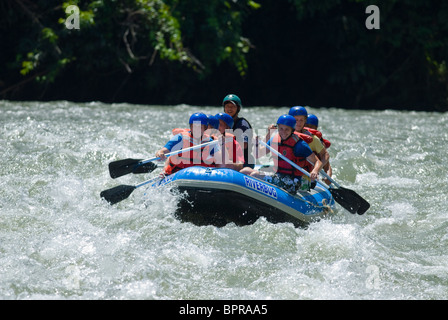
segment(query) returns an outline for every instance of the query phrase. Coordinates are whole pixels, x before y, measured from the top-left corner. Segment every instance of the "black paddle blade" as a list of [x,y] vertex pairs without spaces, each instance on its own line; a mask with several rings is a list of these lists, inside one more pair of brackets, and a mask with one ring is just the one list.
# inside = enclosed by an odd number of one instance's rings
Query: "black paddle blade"
[[330,188],[329,190],[333,196],[336,202],[337,202],[348,211],[353,214],[357,213],[360,215],[364,214],[369,208],[370,204],[353,190],[348,189],[341,187],[337,188]]
[[152,162],[147,162],[149,163],[139,164],[137,166],[132,172],[135,174],[145,173],[149,173],[153,171],[158,167],[157,164],[156,164]]
[[109,163],[109,172],[111,177],[115,179],[115,178],[120,177],[127,174],[132,173],[138,174],[139,173],[149,173],[156,169],[157,165],[153,162],[149,162],[144,164],[140,164],[141,159],[135,159],[129,158],[127,159],[120,160]]
[[370,207],[370,203],[369,203],[365,200],[361,198],[363,200],[359,203],[361,203],[360,207],[358,208],[357,213],[360,215],[364,214]]
[[133,159],[129,158],[127,159],[126,159],[115,161],[109,163],[109,171],[111,178],[116,178],[133,172],[134,169],[142,159]]
[[129,197],[130,195],[136,188],[135,186],[125,185],[120,185],[109,189],[105,190],[100,193],[100,197],[105,199],[107,201],[112,205],[121,201]]

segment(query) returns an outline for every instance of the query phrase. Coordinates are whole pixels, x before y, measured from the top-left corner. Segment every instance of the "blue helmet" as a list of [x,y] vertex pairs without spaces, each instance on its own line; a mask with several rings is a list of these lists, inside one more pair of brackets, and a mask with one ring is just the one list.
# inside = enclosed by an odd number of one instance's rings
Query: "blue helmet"
[[208,122],[208,124],[212,126],[214,129],[218,129],[219,127],[219,120],[216,116],[209,114],[207,114]]
[[190,125],[197,122],[200,122],[201,126],[202,125],[208,126],[208,120],[207,116],[203,113],[195,113],[190,116],[189,123]]
[[280,116],[277,121],[277,124],[280,124],[288,126],[293,128],[294,130],[296,125],[296,120],[293,116],[285,114],[285,115]]
[[222,120],[223,121],[231,128],[233,127],[234,122],[233,118],[229,115],[221,112],[221,113],[216,114],[215,116],[218,120]]
[[306,124],[310,124],[315,126],[318,127],[318,121],[319,123],[318,117],[313,114],[309,114],[307,118]]
[[292,116],[306,116],[307,118],[308,114],[306,108],[305,108],[301,106],[295,106],[291,108],[290,109],[288,114]]

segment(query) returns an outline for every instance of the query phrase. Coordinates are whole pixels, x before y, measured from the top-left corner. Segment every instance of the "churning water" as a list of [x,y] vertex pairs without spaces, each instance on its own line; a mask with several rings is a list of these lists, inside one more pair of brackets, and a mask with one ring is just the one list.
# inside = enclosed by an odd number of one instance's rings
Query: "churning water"
[[[162,190],[151,193],[149,205],[143,200],[144,190],[138,189],[127,199],[112,207],[99,198],[100,192],[119,184],[137,184],[157,174],[130,175],[111,180],[107,166],[110,161],[127,158],[150,158],[170,137],[172,127],[185,127],[192,112],[218,113],[222,109],[217,107],[202,108],[183,105],[167,107],[120,104],[53,102],[0,102],[0,299],[448,299],[448,214],[446,161],[448,140],[448,113],[343,110],[335,108],[307,109],[319,116],[322,133],[333,143],[329,150],[335,179],[343,186],[354,190],[371,203],[371,208],[363,216],[353,215],[337,205],[334,216],[304,228],[294,228],[292,224],[272,224],[261,218],[253,225],[241,227],[231,224],[221,228],[195,225],[178,221],[174,215],[178,200],[176,195]],[[257,107],[243,109],[242,115],[247,117],[255,129],[264,129],[290,108]]]

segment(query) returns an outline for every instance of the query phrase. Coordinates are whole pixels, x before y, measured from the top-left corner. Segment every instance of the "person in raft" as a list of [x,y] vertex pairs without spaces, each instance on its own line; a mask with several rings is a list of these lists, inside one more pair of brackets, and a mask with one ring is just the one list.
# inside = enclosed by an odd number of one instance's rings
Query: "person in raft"
[[252,154],[252,135],[253,137],[252,127],[248,121],[244,118],[239,116],[239,112],[241,111],[242,107],[241,99],[237,95],[233,94],[229,94],[224,97],[222,104],[224,109],[224,113],[228,114],[233,118],[234,122],[232,129],[237,141],[239,142],[243,150],[244,154],[244,167],[254,168],[255,162],[254,158]]
[[219,161],[215,160],[221,158],[221,152],[218,144],[205,147],[171,156],[167,160],[165,154],[170,152],[191,147],[197,145],[213,141],[213,139],[209,136],[204,134],[208,127],[208,120],[206,115],[202,113],[195,113],[191,115],[189,120],[190,130],[182,131],[174,136],[166,143],[164,147],[157,151],[155,155],[162,160],[166,160],[164,170],[164,175],[169,175],[187,167],[195,166],[216,167],[214,166],[222,167]]
[[321,133],[318,129],[319,120],[317,116],[313,114],[308,114],[307,120],[304,129],[315,135],[320,139],[322,143],[327,149],[331,146],[331,142],[328,140],[323,138]]
[[[313,135],[317,136],[326,149],[327,149],[331,146],[331,142],[328,140],[323,138],[321,132],[317,130],[319,124],[319,120],[317,116],[313,114],[308,114],[307,120],[304,129],[308,131]],[[323,167],[324,170],[331,178],[332,174],[332,168],[329,161]],[[331,183],[328,179],[324,179],[324,180],[329,186]]]
[[[300,190],[309,191],[317,177],[323,163],[318,159],[306,142],[294,131],[296,125],[296,121],[294,117],[286,114],[279,117],[277,121],[278,132],[273,134],[267,143],[281,154],[302,168],[308,171],[311,167],[308,162],[307,159],[316,164],[310,172],[311,181],[299,170],[277,155],[273,154],[274,166],[274,174],[270,174],[249,168],[243,168],[240,172],[276,185],[284,189],[289,193],[293,194]],[[269,154],[269,149],[265,149],[265,154]]]
[[220,135],[219,130],[220,121],[219,120],[216,116],[209,114],[207,114],[208,122],[208,128],[206,132],[206,134],[209,134],[213,139],[217,139],[215,138]]
[[[210,114],[206,114],[208,120],[208,124],[206,132],[204,134],[211,136],[214,140],[219,134],[218,128],[219,126],[219,121],[215,116]],[[187,128],[173,128],[172,131],[173,136],[183,132],[187,132],[191,129]]]
[[328,152],[317,136],[313,134],[304,127],[308,119],[308,113],[305,107],[299,106],[295,106],[291,107],[288,114],[294,117],[296,121],[296,125],[295,129],[298,134],[304,134],[309,136],[312,138],[310,142],[307,141],[311,149],[317,156],[322,163],[322,167],[324,167],[328,164],[330,157]]
[[219,113],[214,116],[219,120],[219,125],[218,129],[220,133],[219,139],[221,139],[220,147],[222,155],[222,162],[226,168],[230,168],[234,170],[239,171],[243,169],[244,161],[244,155],[242,149],[240,145],[236,140],[235,136],[229,132],[233,126],[234,122],[233,118],[229,115],[225,113]]

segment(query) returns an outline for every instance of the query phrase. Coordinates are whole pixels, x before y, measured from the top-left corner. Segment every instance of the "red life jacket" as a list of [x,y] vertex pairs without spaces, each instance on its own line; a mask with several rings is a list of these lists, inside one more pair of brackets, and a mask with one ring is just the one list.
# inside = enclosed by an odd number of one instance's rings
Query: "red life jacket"
[[296,134],[303,140],[307,143],[309,144],[310,143],[313,141],[313,137],[304,133],[302,133],[295,131],[294,133]]
[[175,128],[172,130],[172,134],[174,135],[178,135],[176,134],[187,132],[191,130],[188,128]]
[[[294,151],[294,146],[301,140],[301,136],[295,131],[288,139],[282,141],[280,136],[277,132],[272,139],[271,146],[285,157],[293,162],[302,168],[309,172],[310,166],[307,160],[303,157],[299,157],[295,156]],[[296,176],[302,176],[303,174],[301,171],[295,168],[290,164],[286,161],[279,157],[273,156],[274,164],[277,168],[277,173],[281,173]]]
[[225,131],[225,135],[221,135],[220,137],[214,137],[214,139],[218,139],[216,138],[222,139],[221,146],[223,164],[224,162],[225,156],[225,152],[226,150],[227,154],[232,156],[231,162],[235,163],[240,162],[244,162],[244,155],[241,148],[236,140],[236,136]]
[[[210,150],[209,146],[204,148],[198,149],[185,152],[175,155],[169,157],[164,168],[166,176],[167,175],[174,173],[180,170],[188,167],[195,166],[214,167],[215,165],[213,161],[206,161],[205,163],[203,153],[209,154]],[[192,135],[190,131],[181,131],[183,145],[182,149],[188,148],[194,146],[193,141]],[[201,141],[204,143],[209,141]]]
[[307,128],[309,127],[304,127],[305,130],[309,131],[312,135],[316,135],[321,141],[324,144],[325,148],[329,148],[331,146],[331,142],[328,140],[323,138],[321,132],[315,129]]

